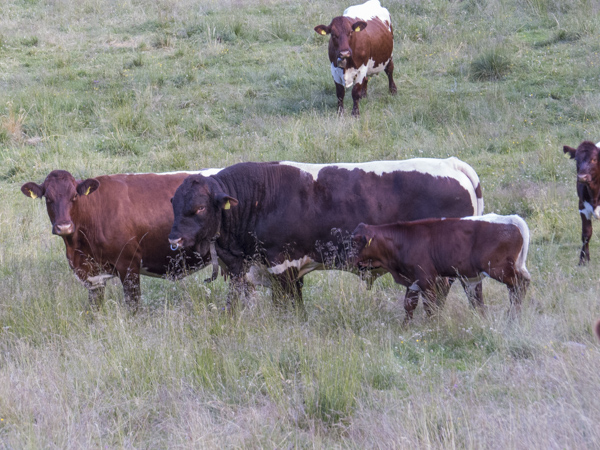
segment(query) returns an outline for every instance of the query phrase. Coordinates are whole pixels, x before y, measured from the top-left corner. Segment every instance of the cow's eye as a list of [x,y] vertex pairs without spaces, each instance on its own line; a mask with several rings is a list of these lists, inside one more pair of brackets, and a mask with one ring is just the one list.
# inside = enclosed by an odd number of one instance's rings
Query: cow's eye
[[200,214],[204,212],[206,208],[203,206],[199,207],[196,211],[195,214]]
[[72,199],[72,200],[74,203],[77,199],[77,195],[75,195]]

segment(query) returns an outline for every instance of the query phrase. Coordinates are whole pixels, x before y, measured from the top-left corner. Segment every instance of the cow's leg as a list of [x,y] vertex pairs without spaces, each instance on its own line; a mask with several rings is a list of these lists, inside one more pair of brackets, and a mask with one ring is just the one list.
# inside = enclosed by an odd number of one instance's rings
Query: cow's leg
[[360,115],[359,108],[359,101],[362,97],[363,91],[364,89],[366,93],[366,87],[367,81],[366,76],[362,83],[355,84],[352,90],[353,106],[352,112],[352,116],[357,117]]
[[481,315],[485,315],[485,307],[483,299],[482,288],[482,280],[476,283],[472,283],[461,279],[461,283],[469,301],[470,305],[474,308],[478,310]]
[[124,296],[124,302],[132,313],[137,312],[141,298],[140,279],[139,272],[131,269],[119,273],[123,288]]
[[580,254],[579,265],[584,265],[590,261],[589,246],[589,241],[592,235],[592,223],[591,218],[587,218],[589,217],[581,212],[582,230],[582,241],[583,245]]
[[521,272],[516,272],[514,278],[504,283],[507,285],[509,292],[510,307],[509,312],[509,317],[514,318],[520,314],[522,301],[527,291],[530,281],[529,276],[524,276]]
[[388,76],[389,86],[390,93],[393,95],[397,93],[397,88],[394,82],[393,77],[394,64],[392,58],[384,70],[387,76]]
[[293,307],[302,317],[306,317],[306,313],[302,297],[303,277],[298,277],[299,271],[295,268],[290,268],[281,274],[274,277],[276,281],[272,289],[273,303],[278,306],[285,305],[290,301]]
[[90,307],[94,310],[98,310],[102,305],[104,301],[105,295],[105,284],[99,286],[88,288],[88,296]]
[[343,116],[344,110],[344,106],[345,88],[344,86],[337,83],[335,83],[336,89],[336,94],[338,102],[338,113]]
[[407,288],[404,301],[404,305],[406,316],[405,314],[404,324],[407,324],[413,318],[413,314],[418,304],[419,296],[419,291],[415,290],[411,290],[410,288]]
[[230,280],[230,285],[226,300],[226,308],[228,313],[233,316],[235,313],[239,303],[240,298],[244,292],[245,281],[243,275],[233,275],[232,273]]
[[436,279],[435,289],[436,293],[436,297],[435,301],[436,305],[439,309],[443,308],[450,289],[452,285],[455,280],[455,278],[440,277]]

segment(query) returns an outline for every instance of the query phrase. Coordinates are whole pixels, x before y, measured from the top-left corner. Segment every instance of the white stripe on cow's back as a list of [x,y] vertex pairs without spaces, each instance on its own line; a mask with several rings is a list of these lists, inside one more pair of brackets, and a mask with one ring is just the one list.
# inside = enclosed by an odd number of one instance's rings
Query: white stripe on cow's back
[[343,16],[353,18],[355,18],[366,21],[378,18],[385,24],[387,24],[389,30],[391,31],[390,24],[391,24],[391,20],[389,12],[386,8],[382,7],[379,0],[370,0],[362,4],[351,6],[344,11]]
[[361,163],[347,163],[319,164],[303,163],[288,161],[281,161],[280,164],[295,167],[312,176],[313,180],[317,180],[319,172],[323,169],[332,167],[349,170],[359,169],[367,172],[371,172],[380,175],[397,171],[409,172],[413,171],[430,175],[436,177],[444,177],[456,179],[465,190],[469,193],[473,207],[474,215],[480,215],[483,211],[483,204],[482,199],[477,198],[475,191],[479,184],[479,179],[473,168],[464,162],[455,157],[445,159],[423,158],[416,158],[404,160],[382,161],[377,161]]
[[206,177],[219,173],[219,172],[224,169],[220,168],[207,168],[209,169],[204,169],[196,171],[177,171],[167,172],[155,173],[151,172],[139,173],[125,173],[122,175],[147,175],[151,174],[156,175],[167,175],[186,174],[193,175],[200,174]]
[[523,239],[523,245],[521,251],[515,264],[527,277],[531,277],[526,267],[526,263],[530,238],[530,232],[527,224],[524,219],[517,215],[509,215],[507,216],[490,213],[482,216],[463,217],[461,220],[469,220],[484,221],[490,223],[494,223],[511,224],[517,226],[519,229]]

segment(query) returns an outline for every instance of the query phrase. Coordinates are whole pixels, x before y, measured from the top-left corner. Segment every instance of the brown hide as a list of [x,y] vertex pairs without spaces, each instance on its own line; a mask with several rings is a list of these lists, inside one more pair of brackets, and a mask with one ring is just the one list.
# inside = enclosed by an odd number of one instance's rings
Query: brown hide
[[66,247],[66,256],[76,275],[89,290],[90,300],[95,305],[103,300],[105,280],[118,275],[123,285],[125,300],[133,309],[137,308],[140,296],[140,273],[155,276],[168,276],[179,277],[185,275],[183,260],[189,270],[200,268],[204,264],[190,252],[186,254],[172,251],[169,246],[168,235],[173,219],[173,213],[170,201],[176,189],[190,173],[156,174],[126,174],[101,176],[83,181],[76,180],[69,172],[57,170],[50,173],[42,185],[31,182],[24,184],[21,189],[28,198],[44,197],[54,233],[62,237]]
[[426,309],[429,314],[435,298],[436,281],[440,277],[459,277],[472,303],[484,305],[480,293],[471,291],[468,280],[476,280],[485,274],[507,285],[511,301],[518,311],[529,281],[529,274],[524,267],[515,266],[522,251],[527,251],[523,236],[519,228],[512,224],[491,222],[484,220],[442,219],[428,219],[423,221],[405,222],[376,226],[360,224],[353,233],[357,254],[353,262],[360,268],[383,268],[391,273],[396,282],[410,288],[405,303],[407,319],[411,319],[418,297],[414,292],[423,291]]

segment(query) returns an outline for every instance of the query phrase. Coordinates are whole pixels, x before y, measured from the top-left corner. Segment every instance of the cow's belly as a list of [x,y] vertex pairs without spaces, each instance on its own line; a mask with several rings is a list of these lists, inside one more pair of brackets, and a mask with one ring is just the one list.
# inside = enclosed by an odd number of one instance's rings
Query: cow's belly
[[345,70],[334,66],[333,62],[331,65],[331,72],[335,82],[348,88],[352,87],[355,84],[360,84],[364,81],[365,77],[380,73],[385,70],[390,60],[389,59],[383,63],[377,64],[372,58],[368,60],[367,64],[364,64],[357,68],[350,68]]
[[321,263],[314,260],[307,256],[302,257],[302,258],[294,260],[287,260],[271,267],[256,264],[251,266],[246,276],[246,280],[254,285],[271,286],[271,276],[276,275],[280,275],[284,273],[288,270],[294,268],[298,270],[297,279],[315,270],[324,270],[325,266]]

